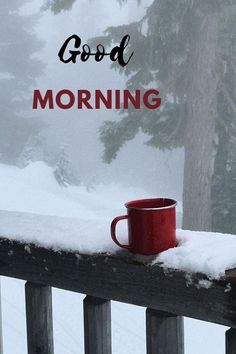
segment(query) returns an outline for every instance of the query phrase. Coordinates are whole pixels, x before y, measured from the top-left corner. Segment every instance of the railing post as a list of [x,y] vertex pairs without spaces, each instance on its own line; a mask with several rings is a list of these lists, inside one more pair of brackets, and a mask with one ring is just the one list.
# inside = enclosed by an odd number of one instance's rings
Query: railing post
[[3,338],[2,323],[2,298],[1,293],[2,295],[1,286],[1,277],[0,279],[0,354],[3,354]]
[[90,296],[86,296],[83,303],[84,307],[84,334],[85,354],[111,354],[111,306],[110,301]]
[[53,331],[52,308],[52,298],[51,287],[47,286],[39,285],[33,283],[27,282],[25,286],[26,304],[27,335],[28,350],[28,354],[53,354],[54,350],[53,341]]
[[236,354],[236,329],[230,328],[232,329],[227,330],[226,333],[226,354]]
[[146,338],[147,354],[184,354],[184,336],[183,317],[174,315],[160,311],[150,309],[146,309]]

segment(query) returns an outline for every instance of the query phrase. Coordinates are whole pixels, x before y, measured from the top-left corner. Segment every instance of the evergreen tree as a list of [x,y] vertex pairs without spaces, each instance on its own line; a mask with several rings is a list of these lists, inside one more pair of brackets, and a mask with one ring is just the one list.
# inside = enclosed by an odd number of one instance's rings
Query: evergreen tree
[[[218,100],[218,108],[219,116],[217,130],[218,132],[217,151],[215,163],[215,170],[213,182],[213,226],[214,230],[220,230],[224,232],[236,234],[236,226],[235,222],[236,212],[236,102],[236,77],[235,73],[236,63],[236,38],[235,13],[231,12],[225,20],[225,29],[222,34],[224,38],[224,62],[222,80],[220,83],[220,94]],[[230,29],[231,36],[228,35]]]
[[36,19],[35,16],[24,16],[19,14],[20,8],[27,0],[22,1],[18,0],[13,0],[9,1],[2,1],[0,4],[0,14],[1,18],[0,27],[0,87],[1,94],[0,99],[1,112],[0,119],[0,161],[7,163],[16,163],[30,135],[34,134],[40,126],[35,119],[29,118],[25,118],[23,112],[29,107],[31,107],[31,97],[27,98],[31,93],[30,89],[34,85],[35,77],[41,73],[42,67],[41,63],[37,59],[32,58],[32,54],[40,49],[41,43],[36,37],[32,30],[34,24]]
[[69,185],[77,185],[80,183],[76,175],[75,177],[72,166],[72,162],[70,158],[71,155],[69,149],[69,145],[65,143],[61,146],[60,150],[57,163],[54,171],[54,175],[59,185],[66,187]]
[[49,9],[55,13],[56,14],[60,13],[63,10],[69,10],[71,9],[73,5],[76,0],[46,0],[43,7],[44,10]]
[[[236,206],[235,189],[236,168],[235,163],[236,149],[235,142],[236,110],[235,106],[236,30],[235,26],[236,10],[236,0],[154,0],[147,9],[144,18],[137,22],[121,26],[107,28],[105,36],[95,39],[108,46],[119,41],[126,33],[130,34],[132,45],[129,50],[135,53],[130,62],[124,69],[114,64],[113,68],[125,73],[127,77],[127,88],[134,91],[138,88],[144,91],[147,87],[155,85],[159,88],[163,101],[162,108],[156,112],[145,109],[120,111],[121,118],[119,122],[107,121],[101,129],[101,139],[105,147],[104,158],[105,162],[111,162],[125,143],[134,138],[140,129],[149,136],[148,145],[164,150],[183,146],[185,150],[184,185],[183,202],[184,211],[183,228],[205,230],[214,229],[233,232]],[[61,0],[53,0],[59,5]],[[126,0],[117,0],[121,3]]]
[[41,132],[38,132],[38,134],[34,134],[29,137],[28,140],[21,153],[18,160],[17,165],[21,167],[25,167],[26,166],[32,162],[45,160],[45,155],[44,150],[45,140]]
[[[235,124],[235,112],[232,114],[235,89],[235,50],[236,46],[235,27],[236,5],[234,1],[226,0],[222,1],[200,0],[154,0],[147,10],[143,19],[139,22],[128,25],[108,28],[104,37],[99,39],[109,45],[113,42],[118,42],[126,32],[130,34],[134,46],[129,50],[135,53],[129,64],[124,70],[128,78],[127,87],[134,91],[139,87],[143,90],[154,83],[160,90],[163,100],[162,108],[156,112],[145,109],[139,111],[129,110],[126,115],[121,111],[122,118],[119,122],[109,121],[105,123],[101,130],[101,139],[105,146],[104,158],[108,162],[115,158],[117,153],[124,143],[134,137],[140,129],[151,137],[146,144],[162,149],[172,149],[176,147],[184,146],[185,150],[184,188],[183,201],[184,210],[183,227],[189,229],[212,230],[212,204],[216,205],[221,198],[216,192],[214,180],[224,173],[224,165],[222,160],[228,160],[227,164],[233,165],[233,159],[235,148],[235,132],[230,128],[231,124]],[[236,200],[230,192],[224,200],[224,208],[231,208],[230,218],[235,217]],[[234,188],[235,169],[230,167],[226,184],[229,191]],[[219,230],[225,230],[219,214],[215,214],[213,219],[214,225]],[[227,118],[227,113],[222,110],[221,99],[231,112],[231,123]],[[225,68],[226,64],[232,68],[229,78]],[[227,124],[226,135],[223,137],[222,128],[223,124]],[[224,152],[225,145],[228,141],[228,149]],[[215,154],[217,161],[214,168]],[[117,69],[116,65],[112,66]]]

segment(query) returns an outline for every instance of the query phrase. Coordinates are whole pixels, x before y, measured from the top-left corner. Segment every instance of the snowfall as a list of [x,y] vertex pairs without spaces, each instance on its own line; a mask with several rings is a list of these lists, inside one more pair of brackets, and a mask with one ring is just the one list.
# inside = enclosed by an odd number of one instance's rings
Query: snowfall
[[[124,203],[129,200],[146,197],[151,197],[142,189],[128,188],[118,184],[100,185],[92,188],[84,186],[70,186],[66,188],[59,186],[54,177],[52,169],[42,162],[35,162],[23,169],[0,164],[0,235],[23,242],[28,242],[57,250],[61,249],[74,250],[84,253],[105,252],[114,253],[119,249],[111,240],[109,234],[110,222],[115,216],[125,214]],[[184,231],[177,229],[178,247],[166,251],[157,256],[152,261],[152,267],[157,263],[163,267],[183,270],[189,273],[196,271],[207,274],[210,279],[217,279],[224,275],[225,270],[236,267],[236,237],[232,235]],[[83,315],[82,302],[84,295],[53,289],[53,314],[55,341],[55,354],[83,353]],[[2,277],[1,282],[4,349],[4,354],[27,354],[24,293],[24,281]],[[145,309],[112,301],[112,338],[114,354],[145,354]],[[185,346],[186,354],[222,354],[224,350],[224,335],[226,327],[216,325],[190,319],[185,319]],[[121,223],[118,229],[119,237],[122,242],[127,242],[126,237],[127,232],[125,223]],[[179,223],[181,216],[181,206],[179,202],[177,213]]]

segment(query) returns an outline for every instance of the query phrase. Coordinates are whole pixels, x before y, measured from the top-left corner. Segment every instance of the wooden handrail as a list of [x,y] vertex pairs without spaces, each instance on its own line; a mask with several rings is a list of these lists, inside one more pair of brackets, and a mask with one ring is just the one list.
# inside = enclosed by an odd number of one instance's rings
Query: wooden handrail
[[[27,280],[31,282],[83,293],[91,296],[133,304],[164,311],[175,314],[220,324],[236,328],[236,282],[226,279],[209,281],[206,275],[197,273],[191,275],[173,270],[165,270],[159,266],[149,266],[150,259],[140,260],[124,251],[113,255],[102,254],[90,255],[82,255],[78,253],[62,251],[58,252],[44,248],[5,239],[0,239],[0,275]],[[206,279],[208,288],[203,286]]]
[[[206,275],[198,273],[189,274],[171,269],[163,269],[160,265],[150,266],[151,257],[137,257],[125,251],[110,255],[104,254],[82,254],[78,252],[56,251],[16,241],[0,238],[0,275],[27,280],[26,291],[27,329],[29,354],[36,354],[35,347],[42,341],[39,353],[48,354],[53,354],[51,303],[50,287],[54,287],[86,294],[87,296],[84,302],[85,344],[85,354],[111,354],[110,317],[110,299],[130,304],[139,305],[147,308],[147,354],[172,354],[174,346],[176,354],[184,354],[182,316],[184,316],[225,325],[231,327],[226,336],[226,354],[236,354],[236,278],[231,273],[219,280],[210,280]],[[168,329],[170,337],[163,337],[163,328]],[[34,323],[32,317],[33,313],[37,318],[38,323]],[[46,320],[45,329],[42,325],[42,318]],[[38,336],[34,337],[37,330]],[[45,312],[43,317],[41,312]],[[155,340],[159,337],[159,341]]]

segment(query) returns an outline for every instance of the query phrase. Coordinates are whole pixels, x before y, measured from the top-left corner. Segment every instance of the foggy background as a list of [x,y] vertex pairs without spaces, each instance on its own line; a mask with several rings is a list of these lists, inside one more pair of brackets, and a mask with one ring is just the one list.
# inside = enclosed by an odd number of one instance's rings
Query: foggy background
[[[185,219],[183,228],[194,230],[218,231],[236,234],[236,105],[235,75],[236,61],[236,0],[159,0],[127,1],[107,0],[49,0],[49,4],[59,4],[62,11],[55,15],[51,9],[41,10],[46,1],[40,0],[12,0],[0,2],[0,184],[1,190],[0,209],[68,217],[82,217],[111,212],[123,207],[127,195],[138,198],[138,193],[153,196],[169,196],[183,202]],[[127,25],[146,16],[143,24],[145,35],[130,26],[132,40],[137,42],[134,55],[128,67],[142,70],[138,82],[142,81],[142,72],[148,84],[160,90],[160,96],[164,97],[162,109],[140,119],[139,132],[133,139],[125,143],[109,165],[102,160],[104,146],[99,139],[99,131],[106,120],[118,123],[123,120],[118,112],[104,109],[98,110],[32,110],[33,89],[58,91],[65,88],[75,91],[79,89],[122,89],[126,87],[127,77],[110,68],[109,58],[95,64],[92,59],[85,63],[65,64],[60,62],[57,54],[65,40],[72,34],[80,35],[84,44],[90,38],[100,36],[107,27],[114,26],[108,36],[117,37],[115,26]],[[82,317],[82,295],[54,290],[54,318],[57,353],[74,353],[81,349]],[[26,353],[26,339],[23,283],[15,279],[3,278],[3,330],[6,353]],[[145,344],[144,309],[113,302],[115,351],[126,348],[128,353],[143,353]],[[186,319],[186,353],[222,353],[224,349],[224,328],[214,325]],[[73,2],[73,7],[64,12],[63,7]],[[150,73],[155,76],[154,83],[150,82]],[[122,184],[125,188],[118,188],[113,182]],[[151,54],[144,55],[143,47]],[[144,144],[151,140],[153,147]]]
[[[1,18],[0,62],[1,108],[0,133],[0,162],[22,168],[36,161],[43,161],[51,167],[57,181],[63,187],[70,185],[83,185],[89,190],[102,183],[109,184],[113,182],[142,189],[151,196],[168,196],[183,202],[183,228],[192,230],[217,231],[235,233],[236,190],[235,186],[236,170],[236,149],[235,145],[236,127],[236,89],[236,31],[235,27],[236,5],[234,0],[216,1],[197,1],[183,0],[179,2],[159,0],[129,1],[122,0],[104,1],[49,0],[45,1],[15,1],[0,4]],[[145,109],[121,111],[76,109],[64,110],[57,109],[51,110],[32,110],[33,91],[37,88],[43,93],[49,88],[55,93],[63,88],[75,91],[79,89],[100,90],[129,88],[132,92],[137,89],[145,90],[151,87],[158,89],[162,98],[162,106],[156,110]],[[134,56],[125,68],[112,69],[108,57],[98,63],[92,61],[65,64],[59,61],[58,52],[65,40],[73,34],[79,35],[85,44],[90,38],[99,37],[99,43],[118,44],[123,36],[128,33],[132,39],[128,50],[134,51]]]
[[[123,147],[115,160],[110,164],[102,163],[102,154],[104,147],[100,141],[98,132],[104,120],[112,120],[119,119],[118,112],[104,109],[90,111],[85,109],[81,110],[72,109],[63,111],[59,109],[49,110],[40,110],[32,111],[30,104],[27,113],[31,116],[35,116],[37,120],[44,122],[41,132],[43,151],[42,157],[47,160],[49,164],[56,165],[61,147],[66,144],[71,166],[81,183],[89,186],[98,183],[118,182],[124,184],[143,188],[152,196],[171,196],[181,201],[182,196],[183,164],[183,149],[162,152],[144,144],[148,137],[140,132],[136,138],[128,143]],[[140,19],[144,15],[146,7],[151,1],[145,1],[138,5],[136,0],[129,1],[121,7],[117,1],[91,1],[84,0],[75,3],[72,11],[63,11],[55,16],[52,12],[40,10],[43,1],[31,1],[21,8],[21,15],[38,15],[37,23],[34,25],[35,33],[43,43],[38,52],[34,54],[44,65],[43,72],[36,82],[35,87],[40,89],[42,93],[47,89],[52,89],[56,92],[64,88],[75,90],[80,88],[93,90],[98,88],[102,90],[125,88],[125,78],[116,71],[112,70],[108,58],[99,63],[95,63],[92,59],[85,63],[78,62],[74,65],[61,63],[57,55],[59,50],[66,39],[73,34],[78,34],[84,43],[90,38],[101,35],[107,27],[126,24]]]

